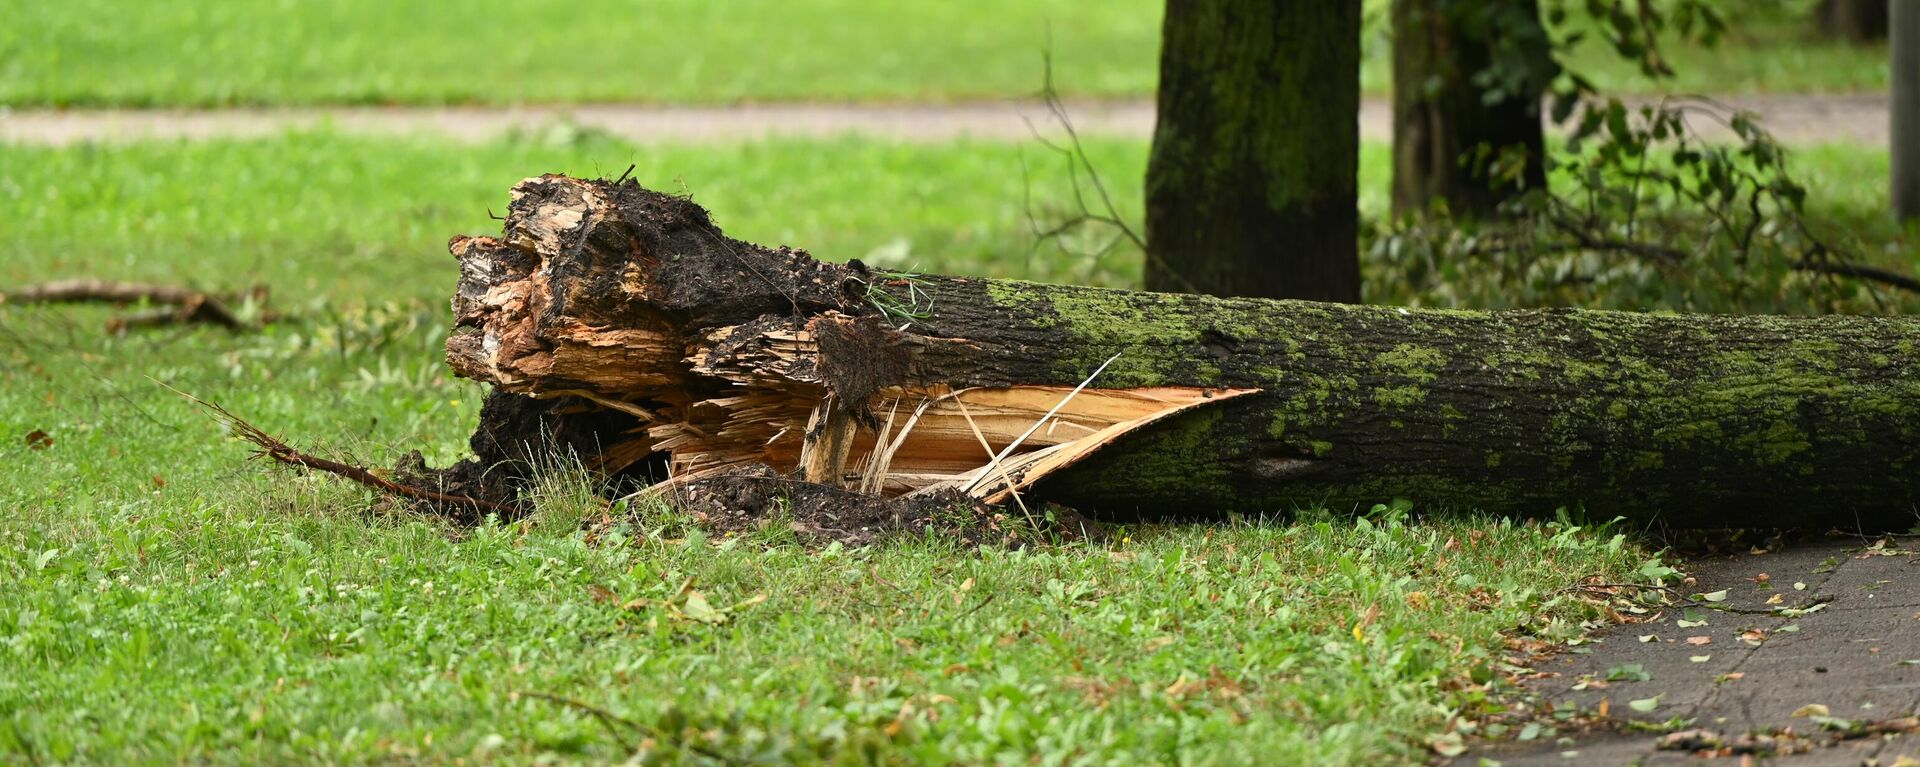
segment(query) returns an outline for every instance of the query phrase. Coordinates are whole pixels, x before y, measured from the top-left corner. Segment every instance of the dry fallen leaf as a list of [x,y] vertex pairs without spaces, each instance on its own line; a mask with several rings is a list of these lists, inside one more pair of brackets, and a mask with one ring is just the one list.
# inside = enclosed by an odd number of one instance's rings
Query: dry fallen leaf
[[1451,758],[1459,756],[1467,751],[1464,739],[1458,732],[1448,732],[1430,739],[1429,746],[1434,752],[1442,756]]
[[1775,593],[1766,600],[1766,604],[1773,605],[1781,604],[1783,601],[1783,594]]
[[1686,638],[1686,643],[1690,645],[1699,646],[1707,645],[1711,643],[1711,636],[1694,636]]
[[1816,703],[1804,705],[1793,712],[1790,716],[1797,717],[1824,716],[1830,716],[1830,709],[1825,705]]
[[40,429],[35,429],[26,435],[25,441],[28,448],[35,450],[42,450],[46,449],[52,445],[53,441],[49,434],[45,431]]

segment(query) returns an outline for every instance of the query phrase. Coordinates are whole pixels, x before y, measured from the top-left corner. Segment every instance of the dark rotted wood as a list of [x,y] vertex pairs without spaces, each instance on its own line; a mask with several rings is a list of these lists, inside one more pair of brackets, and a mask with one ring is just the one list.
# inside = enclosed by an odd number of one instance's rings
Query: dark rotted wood
[[[724,239],[706,219],[635,186],[549,177],[527,183],[512,208],[505,240],[459,241],[464,276],[456,306],[462,326],[448,346],[456,370],[514,391],[582,391],[666,410],[724,386],[689,370],[682,352],[695,339],[726,352],[719,364],[755,365],[768,332],[819,322],[827,311],[904,332],[850,334],[840,342],[871,338],[892,382],[860,377],[861,389],[891,384],[970,386],[1077,385],[1108,357],[1120,355],[1092,385],[1101,388],[1174,386],[1260,389],[1262,393],[1158,422],[1041,483],[1036,495],[1102,515],[1282,512],[1319,503],[1342,509],[1404,496],[1430,507],[1542,516],[1562,506],[1678,526],[1911,526],[1920,484],[1920,320],[1902,318],[1661,315],[1573,310],[1470,312],[1121,291],[954,277],[903,278]],[[599,353],[652,365],[643,375],[549,381],[487,355],[506,338],[538,353],[583,332],[618,343],[622,322],[650,329],[632,350],[604,346]],[[541,306],[508,308],[480,296],[514,289],[542,285]],[[815,359],[809,375],[835,367]]]

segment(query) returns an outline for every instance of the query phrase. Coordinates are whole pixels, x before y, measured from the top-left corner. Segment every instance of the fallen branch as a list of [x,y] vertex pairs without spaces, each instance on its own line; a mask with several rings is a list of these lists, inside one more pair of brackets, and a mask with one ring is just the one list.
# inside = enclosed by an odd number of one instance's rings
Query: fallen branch
[[[109,332],[120,333],[135,328],[200,322],[217,325],[232,330],[244,330],[253,326],[226,304],[233,300],[250,300],[263,304],[269,294],[265,286],[256,286],[242,295],[223,297],[215,294],[174,286],[89,279],[73,279],[30,285],[10,292],[0,292],[0,304],[61,303],[109,303],[117,305],[144,304],[165,305],[175,307],[114,317],[107,322]],[[262,321],[272,321],[272,312],[263,312]]]
[[342,477],[387,494],[412,500],[494,514],[506,517],[513,511],[500,503],[466,496],[439,492],[396,482],[381,477],[367,469],[302,453],[221,406],[156,381],[160,385],[208,411],[215,420],[228,426],[240,437],[256,446],[255,456],[264,456],[280,463]]

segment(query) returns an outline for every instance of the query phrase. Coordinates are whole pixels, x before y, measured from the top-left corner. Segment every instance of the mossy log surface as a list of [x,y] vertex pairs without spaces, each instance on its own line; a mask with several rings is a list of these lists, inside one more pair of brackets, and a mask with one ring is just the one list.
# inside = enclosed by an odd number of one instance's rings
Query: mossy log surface
[[[1136,292],[957,277],[889,275],[724,238],[697,205],[637,187],[548,176],[519,185],[502,238],[455,238],[463,270],[448,357],[456,371],[511,393],[570,398],[595,419],[617,408],[652,426],[596,438],[636,456],[671,453],[664,436],[699,423],[701,408],[742,391],[774,392],[756,411],[851,412],[858,433],[890,428],[909,393],[1076,386],[1113,358],[1088,387],[1104,391],[1182,388],[1234,395],[1144,424],[1031,485],[1026,493],[1100,516],[1282,512],[1318,504],[1342,510],[1404,496],[1424,506],[1539,516],[1563,506],[1679,527],[1910,527],[1920,493],[1920,320],[1904,318],[1669,315],[1574,310],[1456,311]],[[692,428],[713,447],[732,426]],[[833,430],[808,422],[807,440]]]

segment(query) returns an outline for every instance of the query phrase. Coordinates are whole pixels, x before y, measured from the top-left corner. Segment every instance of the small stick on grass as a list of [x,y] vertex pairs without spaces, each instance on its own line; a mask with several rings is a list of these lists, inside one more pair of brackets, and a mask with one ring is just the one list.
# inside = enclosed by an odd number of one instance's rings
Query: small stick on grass
[[[100,302],[122,305],[144,303],[177,307],[113,318],[108,323],[108,331],[118,333],[136,327],[147,327],[178,323],[204,322],[237,331],[248,329],[251,325],[232,310],[220,296],[177,286],[90,279],[70,279],[25,286],[11,291],[0,291],[0,304]],[[268,293],[264,286],[257,286],[238,298],[264,302]],[[271,313],[262,315],[270,321]]]
[[515,695],[546,701],[582,711],[595,718],[620,744],[631,755],[637,750],[618,731],[621,726],[659,741],[675,743],[693,752],[713,760],[728,764],[747,764],[746,760],[736,758],[698,744],[689,742],[673,733],[669,733],[641,722],[619,716],[607,710],[574,698],[536,691],[520,690]]
[[217,404],[206,401],[161,382],[155,383],[206,409],[214,419],[229,426],[239,436],[257,447],[256,455],[270,458],[280,463],[336,475],[388,494],[415,500],[462,507],[509,516],[508,509],[499,504],[468,496],[443,493],[399,483],[383,478],[364,468],[305,454],[267,433]]

